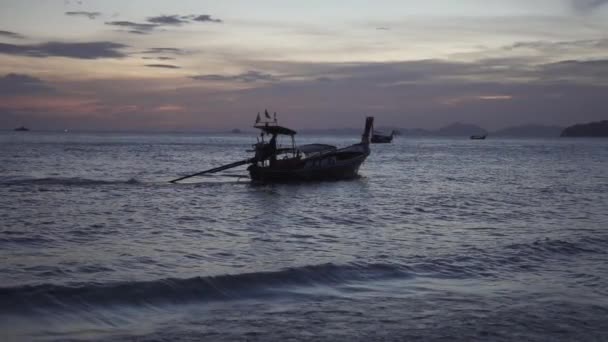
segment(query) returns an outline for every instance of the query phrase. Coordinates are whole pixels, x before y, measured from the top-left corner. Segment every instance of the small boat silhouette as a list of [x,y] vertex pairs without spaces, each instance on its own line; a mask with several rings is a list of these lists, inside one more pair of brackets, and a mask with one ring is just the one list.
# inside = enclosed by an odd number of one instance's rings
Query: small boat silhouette
[[29,129],[24,126],[20,126],[22,127],[15,128],[14,131],[29,131]]
[[381,143],[391,143],[395,134],[395,133],[394,129],[389,136],[383,133],[376,131],[374,131],[371,139],[371,143],[376,143],[374,144]]

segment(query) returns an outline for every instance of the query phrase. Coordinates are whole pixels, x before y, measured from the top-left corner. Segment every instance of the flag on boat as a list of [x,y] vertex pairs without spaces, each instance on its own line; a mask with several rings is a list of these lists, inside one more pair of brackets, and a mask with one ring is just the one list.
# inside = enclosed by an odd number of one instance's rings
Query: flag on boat
[[274,121],[276,124],[277,120],[277,114],[278,113],[274,112]]
[[258,123],[261,121],[260,114],[258,111],[255,123],[257,124]]
[[265,112],[265,116],[268,120],[269,119],[271,118],[266,108]]

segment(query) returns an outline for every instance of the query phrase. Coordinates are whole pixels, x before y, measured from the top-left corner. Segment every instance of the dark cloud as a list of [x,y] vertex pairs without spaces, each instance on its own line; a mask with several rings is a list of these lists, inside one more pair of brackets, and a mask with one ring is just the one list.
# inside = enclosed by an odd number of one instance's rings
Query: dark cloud
[[32,94],[47,92],[52,91],[52,88],[45,83],[45,82],[38,78],[23,74],[10,73],[0,78],[0,95]]
[[103,15],[99,12],[81,11],[69,11],[64,13],[66,14],[64,15],[73,16],[82,16],[87,17],[92,20],[97,18],[97,17]]
[[142,59],[149,60],[175,60],[175,58],[173,57],[163,56],[160,56],[156,57],[142,57]]
[[119,50],[128,47],[122,44],[102,41],[102,42],[71,43],[57,42],[49,42],[40,44],[28,45],[17,45],[0,43],[0,53],[13,55],[17,55],[33,57],[63,57],[83,59],[118,58],[126,57],[128,55]]
[[590,12],[606,4],[608,4],[608,0],[571,0],[572,5],[575,10],[582,12]]
[[128,30],[127,32],[129,33],[141,35],[145,35],[151,33],[149,32],[142,31],[136,30]]
[[216,74],[200,75],[191,76],[190,78],[197,80],[206,81],[220,81],[229,82],[233,81],[240,82],[244,82],[251,83],[249,82],[268,81],[274,81],[278,80],[276,77],[270,74],[264,73],[258,71],[250,70],[248,72],[236,75],[220,75]]
[[[129,21],[113,21],[107,22],[104,24],[130,29],[127,32],[135,34],[146,34],[152,32],[160,27],[167,26],[179,26],[184,24],[188,24],[196,22],[206,22],[221,23],[223,20],[213,18],[209,15],[160,15],[158,16],[148,17],[145,23],[140,23]],[[89,12],[70,12],[73,13],[91,13]]]
[[360,82],[380,86],[388,86],[399,85],[405,83],[419,83],[432,82],[438,79],[442,79],[446,81],[450,79],[463,76],[472,77],[479,73],[486,67],[480,64],[456,62],[452,62],[441,60],[420,60],[418,61],[392,62],[366,63],[336,63],[322,64],[317,66],[313,64],[308,65],[304,64],[303,69],[293,76],[296,78],[306,77],[306,68],[310,68],[313,74],[312,77],[318,81],[325,81],[329,80],[352,83]]
[[149,32],[159,26],[155,24],[143,23],[137,23],[129,21],[112,21],[110,22],[106,22],[105,24],[107,25],[120,27],[129,29],[133,30],[129,32],[134,33],[133,31],[137,31],[137,33]]
[[146,50],[141,52],[141,53],[148,54],[161,54],[165,53],[176,54],[181,54],[186,53],[182,50],[177,48],[169,48],[162,47],[158,48],[150,48]]
[[[354,66],[318,65],[318,69],[334,70],[339,77],[332,82],[319,82],[315,79],[307,80],[283,80],[279,83],[271,83],[238,91],[233,104],[244,107],[254,104],[272,103],[277,108],[290,108],[291,118],[305,115],[306,120],[301,120],[301,127],[320,120],[331,126],[341,127],[358,123],[352,120],[353,113],[371,112],[385,124],[408,127],[439,127],[457,121],[477,123],[487,128],[494,128],[517,124],[529,123],[532,118],[538,122],[565,125],[575,120],[583,119],[592,121],[605,116],[608,104],[603,98],[608,90],[607,85],[541,79],[537,70],[527,77],[536,76],[532,81],[513,81],[490,73],[488,62],[470,63],[465,66],[471,74],[458,72],[458,64],[451,65],[441,61],[430,61],[423,63],[377,63],[367,66],[361,64]],[[412,82],[394,82],[394,80],[407,80],[413,70],[426,71],[430,76],[417,78],[423,80]],[[402,70],[407,72],[401,75],[390,75],[388,71]],[[440,71],[432,70],[436,62]]]
[[[77,93],[92,92],[104,106],[94,110],[95,114],[62,119],[63,108],[37,109],[41,115],[58,125],[66,125],[67,119],[88,128],[103,125],[117,127],[166,129],[176,122],[182,127],[206,127],[231,126],[251,120],[248,114],[227,115],[231,113],[249,113],[248,108],[262,108],[270,102],[295,127],[359,127],[363,116],[367,113],[375,115],[380,123],[389,126],[437,128],[457,121],[474,123],[490,129],[527,123],[531,120],[547,124],[567,125],[577,121],[596,121],[604,117],[608,110],[606,77],[602,73],[608,61],[565,60],[559,63],[535,64],[525,60],[501,58],[464,63],[436,60],[372,63],[305,63],[272,61],[263,67],[252,63],[251,70],[258,70],[257,75],[280,75],[281,82],[249,83],[247,88],[219,90],[208,86],[176,85],[176,91],[169,92],[150,87],[150,79],[108,80],[87,80],[61,84],[61,90],[72,89]],[[145,116],[166,104],[175,104],[188,109],[178,117],[171,113],[167,120],[150,123]],[[252,72],[239,75],[202,75],[192,78],[201,80],[243,82]],[[599,74],[595,79],[571,81],[566,75],[586,74]],[[125,113],[141,112],[137,120],[124,122]],[[170,82],[159,78],[158,82]]]
[[604,59],[602,60],[567,60],[549,64],[545,64],[546,67],[551,67],[566,68],[570,69],[572,68],[577,69],[578,72],[582,68],[591,70],[595,72],[601,71],[608,72],[608,60]]
[[194,16],[192,19],[192,20],[200,22],[205,22],[220,23],[224,22],[220,19],[212,18],[212,16],[210,15],[205,15],[207,14],[203,15]]
[[178,25],[195,22],[203,22],[218,23],[222,23],[221,19],[214,18],[210,15],[206,14],[198,15],[192,14],[190,15],[163,15],[155,17],[151,17],[146,21],[153,23],[163,25]]
[[8,31],[0,30],[0,36],[16,39],[22,39],[26,38],[24,36],[14,32]]
[[608,84],[608,59],[602,60],[569,60],[541,65],[538,72],[541,78],[545,81],[550,81],[554,82],[563,81],[570,81],[582,83],[600,83]]
[[[253,65],[256,69],[270,69],[281,75],[281,84],[305,82],[331,84],[347,87],[351,87],[359,84],[387,89],[393,87],[401,87],[413,85],[438,84],[501,83],[501,82],[517,84],[531,83],[540,84],[552,84],[558,82],[572,82],[593,85],[608,85],[608,60],[568,60],[557,63],[544,63],[524,58],[495,58],[468,62],[455,62],[444,60],[428,60],[368,63],[299,63],[289,62]],[[263,80],[277,80],[273,75],[250,72],[242,75],[202,75],[191,77],[195,79],[211,81],[254,81],[256,76],[263,75],[267,77],[257,77]]]
[[146,64],[145,66],[147,67],[160,68],[175,69],[179,69],[180,67],[175,65],[163,64]]
[[589,39],[587,40],[565,41],[535,41],[517,42],[507,46],[503,47],[503,49],[508,51],[520,49],[529,49],[550,54],[560,51],[574,51],[579,52],[582,50],[591,50],[604,49],[608,48],[608,39]]
[[190,21],[186,19],[182,16],[176,15],[161,15],[159,16],[153,17],[149,17],[147,20],[148,22],[153,23],[159,25],[179,25],[187,23]]

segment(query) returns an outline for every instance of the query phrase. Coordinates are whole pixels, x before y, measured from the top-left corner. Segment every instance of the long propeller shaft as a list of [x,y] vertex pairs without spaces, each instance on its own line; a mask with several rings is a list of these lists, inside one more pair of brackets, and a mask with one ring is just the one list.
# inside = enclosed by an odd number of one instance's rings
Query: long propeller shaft
[[218,172],[239,166],[250,163],[254,162],[256,160],[253,158],[252,158],[240,161],[218,167],[203,171],[197,173],[184,176],[170,181],[170,183],[175,183],[182,180],[193,177],[198,176],[205,174],[215,173]]

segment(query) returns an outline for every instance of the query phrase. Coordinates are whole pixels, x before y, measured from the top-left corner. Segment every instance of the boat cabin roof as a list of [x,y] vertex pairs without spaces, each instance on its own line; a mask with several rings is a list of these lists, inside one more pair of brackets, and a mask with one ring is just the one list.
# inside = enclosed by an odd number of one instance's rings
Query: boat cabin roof
[[292,136],[296,134],[296,131],[293,130],[282,126],[274,125],[269,125],[265,124],[267,125],[258,125],[254,126],[254,127],[259,129],[268,134],[272,135],[276,135],[280,134],[284,135],[288,135]]

